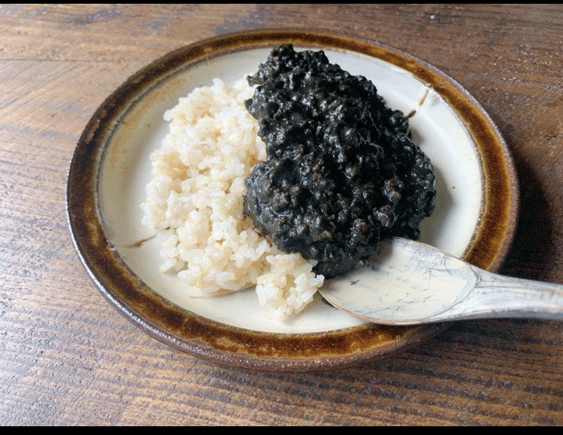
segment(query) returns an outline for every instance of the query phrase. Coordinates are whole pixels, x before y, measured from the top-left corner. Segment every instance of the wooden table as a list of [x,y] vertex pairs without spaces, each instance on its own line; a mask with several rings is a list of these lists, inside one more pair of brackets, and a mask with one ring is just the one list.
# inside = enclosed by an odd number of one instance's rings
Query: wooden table
[[521,213],[515,243],[501,272],[508,275],[563,283],[563,7],[559,5],[240,5],[0,5],[0,425],[538,425],[563,425],[563,326],[558,322],[528,320],[492,320],[460,322],[421,346],[360,367],[315,374],[269,374],[229,368],[206,362],[169,348],[132,325],[103,299],[83,268],[71,244],[65,211],[65,185],[70,159],[81,132],[98,106],[129,75],[168,52],[198,40],[234,31],[275,27],[301,27],[322,31],[335,31],[388,44],[429,62],[459,81],[487,110],[500,129],[514,155],[521,186]]

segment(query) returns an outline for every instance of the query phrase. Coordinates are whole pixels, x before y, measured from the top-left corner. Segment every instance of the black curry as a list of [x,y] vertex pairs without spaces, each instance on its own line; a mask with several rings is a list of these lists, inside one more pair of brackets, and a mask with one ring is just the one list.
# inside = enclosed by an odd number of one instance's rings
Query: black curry
[[253,98],[246,101],[246,109],[259,121],[259,135],[266,145],[267,159],[255,166],[251,175],[246,181],[245,214],[251,218],[257,230],[284,252],[300,252],[306,259],[318,261],[314,272],[331,278],[363,263],[378,252],[379,243],[382,238],[397,236],[415,239],[419,237],[421,221],[433,212],[436,193],[434,172],[430,160],[412,140],[407,117],[400,111],[390,109],[372,82],[362,76],[353,76],[328,60],[323,51],[295,51],[291,45],[283,45],[274,49],[255,75],[248,77],[249,84],[257,85]]

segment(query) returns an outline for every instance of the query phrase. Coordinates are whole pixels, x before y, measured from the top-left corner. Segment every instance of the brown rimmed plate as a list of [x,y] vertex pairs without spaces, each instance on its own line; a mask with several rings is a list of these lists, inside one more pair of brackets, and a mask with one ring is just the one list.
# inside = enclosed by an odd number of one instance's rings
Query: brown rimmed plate
[[159,273],[159,248],[149,230],[141,224],[142,212],[139,205],[145,200],[145,188],[151,176],[149,156],[160,144],[167,132],[163,114],[196,87],[210,85],[215,76],[229,83],[255,72],[274,46],[291,42],[296,49],[323,49],[330,60],[352,73],[363,75],[373,81],[390,106],[409,115],[414,139],[431,159],[436,170],[438,195],[435,214],[423,223],[421,240],[460,257],[484,269],[498,271],[512,242],[518,213],[518,187],[512,158],[502,137],[485,111],[458,83],[434,67],[408,54],[374,42],[342,36],[295,30],[270,30],[231,34],[205,40],[173,51],[137,72],[110,95],[88,123],[79,141],[70,166],[67,188],[67,210],[72,238],[81,261],[101,293],[117,310],[151,336],[175,348],[201,358],[231,366],[263,371],[294,372],[329,370],[368,362],[418,344],[443,330],[447,325],[391,327],[363,323],[336,310],[318,298],[304,311],[288,322],[271,318],[259,304],[252,289],[217,298],[199,298],[185,293],[177,278]]

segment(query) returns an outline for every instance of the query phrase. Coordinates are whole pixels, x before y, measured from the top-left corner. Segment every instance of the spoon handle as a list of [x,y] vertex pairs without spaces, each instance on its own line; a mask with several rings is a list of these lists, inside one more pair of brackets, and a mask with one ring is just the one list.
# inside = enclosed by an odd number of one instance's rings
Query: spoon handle
[[492,318],[509,317],[563,320],[563,285],[505,276],[493,273],[471,266],[477,276],[477,283],[467,297],[453,309],[460,315],[466,314],[465,318]]

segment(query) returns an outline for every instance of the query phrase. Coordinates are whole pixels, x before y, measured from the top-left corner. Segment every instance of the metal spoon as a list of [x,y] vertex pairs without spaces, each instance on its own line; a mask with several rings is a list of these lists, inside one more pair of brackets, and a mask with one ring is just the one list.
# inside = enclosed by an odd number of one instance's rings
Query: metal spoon
[[425,244],[401,238],[394,238],[381,244],[381,250],[377,258],[365,267],[356,269],[349,273],[326,281],[320,292],[327,301],[337,308],[359,318],[370,322],[391,325],[407,325],[481,318],[533,318],[563,320],[563,285],[506,277],[483,270]]

